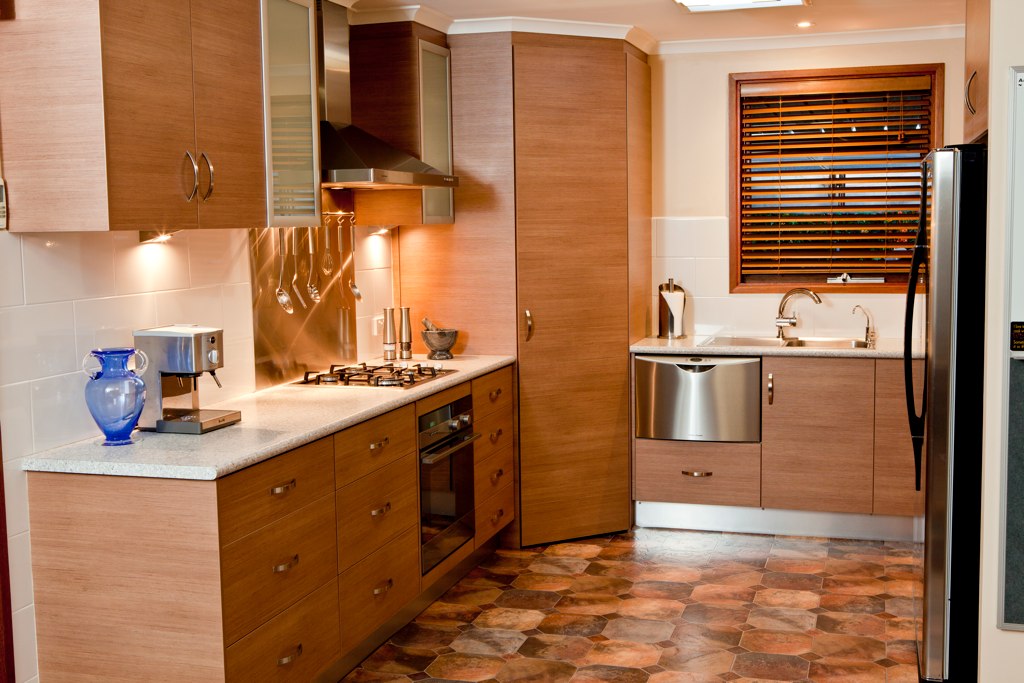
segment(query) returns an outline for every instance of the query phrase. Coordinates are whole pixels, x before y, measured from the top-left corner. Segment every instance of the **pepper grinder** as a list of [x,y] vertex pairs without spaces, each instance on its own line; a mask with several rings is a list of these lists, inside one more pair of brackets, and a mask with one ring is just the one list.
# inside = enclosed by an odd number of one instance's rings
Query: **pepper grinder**
[[392,361],[396,360],[396,335],[394,315],[394,308],[383,308],[384,319],[383,342],[383,357],[384,361]]
[[412,358],[412,333],[409,307],[400,307],[400,314],[399,339],[399,359],[407,360]]

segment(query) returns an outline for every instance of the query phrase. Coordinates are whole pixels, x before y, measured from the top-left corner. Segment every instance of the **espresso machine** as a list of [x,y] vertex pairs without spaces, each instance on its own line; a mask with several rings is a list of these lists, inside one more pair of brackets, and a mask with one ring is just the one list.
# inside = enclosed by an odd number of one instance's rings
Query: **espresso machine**
[[241,420],[240,412],[232,410],[212,410],[200,407],[199,378],[208,372],[220,388],[221,384],[215,371],[223,366],[223,330],[187,324],[166,326],[134,331],[134,346],[146,354],[150,361],[141,376],[145,384],[146,400],[138,424],[140,430],[170,433],[201,434],[237,423]]

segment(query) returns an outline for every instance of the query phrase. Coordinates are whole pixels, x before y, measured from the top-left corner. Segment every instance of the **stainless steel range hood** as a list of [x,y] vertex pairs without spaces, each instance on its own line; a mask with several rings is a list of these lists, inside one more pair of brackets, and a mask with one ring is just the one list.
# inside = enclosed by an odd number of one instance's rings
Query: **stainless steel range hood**
[[435,168],[351,124],[351,110],[348,9],[327,0],[317,0],[317,26],[318,82],[322,183],[324,188],[388,189],[452,188],[458,186],[458,178]]

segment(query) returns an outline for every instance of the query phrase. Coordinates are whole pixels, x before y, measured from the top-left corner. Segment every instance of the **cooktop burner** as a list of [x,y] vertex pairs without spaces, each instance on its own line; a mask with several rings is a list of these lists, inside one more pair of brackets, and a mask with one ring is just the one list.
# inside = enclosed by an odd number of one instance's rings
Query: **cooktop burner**
[[369,365],[364,362],[354,365],[346,365],[332,364],[328,371],[306,371],[302,380],[294,383],[304,385],[393,387],[408,388],[456,371],[452,369],[444,369],[441,364],[427,365],[419,363],[388,363],[381,365]]

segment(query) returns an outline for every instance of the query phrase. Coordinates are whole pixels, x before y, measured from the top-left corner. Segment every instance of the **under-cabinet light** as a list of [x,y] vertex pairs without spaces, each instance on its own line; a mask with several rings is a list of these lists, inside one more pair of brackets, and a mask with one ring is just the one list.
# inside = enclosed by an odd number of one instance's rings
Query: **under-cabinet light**
[[156,231],[144,230],[139,232],[139,243],[159,243],[168,241],[176,233],[181,230],[162,230]]
[[801,6],[806,4],[805,0],[676,0],[676,2],[685,6],[692,12],[703,12],[737,10],[759,8],[791,6]]

